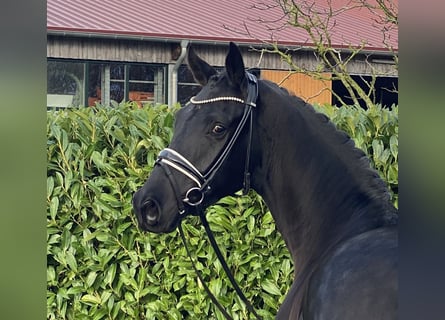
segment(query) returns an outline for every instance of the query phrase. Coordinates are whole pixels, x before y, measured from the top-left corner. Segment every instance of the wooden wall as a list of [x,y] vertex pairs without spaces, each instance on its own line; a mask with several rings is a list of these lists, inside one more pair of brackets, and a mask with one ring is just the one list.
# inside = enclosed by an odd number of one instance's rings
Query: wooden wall
[[[106,61],[136,62],[166,64],[174,64],[176,58],[172,58],[172,52],[179,48],[179,41],[143,41],[123,39],[78,37],[47,35],[47,58],[99,60]],[[249,46],[241,46],[245,67],[257,67],[263,69],[286,70],[290,67],[277,55],[266,53],[262,55],[259,50],[254,50]],[[370,75],[373,71],[386,76],[399,76],[393,65],[366,62],[363,57],[359,56],[348,63],[348,72],[357,75]],[[197,54],[211,65],[216,66],[224,66],[228,48],[227,44],[223,43],[205,44],[193,42]],[[311,70],[319,70],[319,62],[315,57],[313,52],[309,50],[294,50],[292,54],[294,62],[301,67]]]
[[290,92],[300,97],[304,100],[310,103],[319,103],[321,104],[326,103],[331,104],[332,100],[332,95],[330,90],[332,87],[331,81],[316,80],[307,75],[300,73],[295,73],[291,74],[287,71],[273,70],[261,70],[261,78],[269,80],[276,83],[285,88]]

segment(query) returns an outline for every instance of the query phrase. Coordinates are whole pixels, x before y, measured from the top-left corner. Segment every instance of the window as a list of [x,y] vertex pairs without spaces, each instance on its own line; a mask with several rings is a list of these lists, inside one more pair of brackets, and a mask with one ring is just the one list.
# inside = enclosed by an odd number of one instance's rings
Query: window
[[164,69],[162,69],[148,65],[130,65],[129,70],[129,100],[136,101],[139,103],[151,102],[155,101],[159,103],[165,103]]
[[64,62],[48,61],[47,68],[47,106],[50,107],[59,108],[70,107],[70,106],[83,104],[84,100],[85,68],[84,63],[76,62]]
[[[393,104],[398,105],[398,78],[392,77],[377,77],[375,81],[374,87],[375,89],[371,96],[372,101],[388,108],[390,108]],[[343,101],[347,104],[352,104],[354,103],[349,94],[347,90],[343,84],[340,80],[336,80],[332,82],[332,90],[337,94],[342,97]],[[357,83],[361,87],[366,91],[369,90],[367,85],[371,80],[371,76],[358,76],[354,75],[352,77]],[[341,102],[333,95],[332,97],[333,105],[342,106]],[[362,108],[366,108],[366,104],[363,100],[359,99],[359,102]]]
[[80,61],[48,60],[48,71],[47,108],[57,108],[75,106],[94,106],[96,102],[107,106],[113,101],[119,103],[123,101],[135,101],[140,105],[147,103],[165,103],[165,77],[166,67],[158,65],[115,63],[107,63],[91,61]]
[[94,106],[96,102],[106,104],[104,105],[109,105],[111,101],[122,102],[125,98],[125,65],[116,63],[88,63],[88,97],[87,106]]

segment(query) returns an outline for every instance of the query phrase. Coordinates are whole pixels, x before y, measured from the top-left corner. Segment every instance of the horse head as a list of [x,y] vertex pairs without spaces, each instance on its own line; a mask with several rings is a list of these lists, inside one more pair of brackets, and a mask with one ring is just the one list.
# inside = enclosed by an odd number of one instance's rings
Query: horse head
[[199,93],[176,113],[173,137],[168,147],[161,151],[149,178],[133,197],[133,206],[141,229],[158,233],[164,233],[173,231],[185,215],[194,214],[225,196],[233,193],[242,188],[249,165],[252,113],[257,95],[257,85],[255,76],[246,72],[241,54],[237,46],[231,42],[225,63],[225,70],[218,72],[198,56],[190,46],[188,53],[188,65],[195,79],[202,87]]

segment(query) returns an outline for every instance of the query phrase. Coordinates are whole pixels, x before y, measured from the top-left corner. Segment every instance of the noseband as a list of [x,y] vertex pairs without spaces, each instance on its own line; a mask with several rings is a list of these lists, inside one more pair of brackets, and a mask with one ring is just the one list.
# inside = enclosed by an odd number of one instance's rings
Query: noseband
[[[253,122],[252,109],[256,106],[256,102],[258,94],[258,89],[257,78],[252,74],[246,71],[246,76],[248,80],[247,95],[246,101],[238,97],[226,96],[219,97],[203,100],[197,100],[193,96],[189,102],[195,105],[202,104],[209,104],[223,101],[236,102],[245,105],[243,115],[233,135],[218,156],[215,162],[203,173],[198,170],[191,162],[178,152],[170,148],[165,148],[160,152],[156,161],[156,165],[160,165],[164,170],[169,179],[176,196],[180,215],[184,215],[186,211],[184,204],[194,207],[199,206],[203,201],[207,192],[211,191],[211,183],[214,177],[228,156],[248,120],[250,119],[244,176],[243,188],[243,192],[246,193],[250,190],[250,174],[249,169]],[[169,169],[170,167],[181,173],[191,180],[195,184],[185,193],[185,197],[181,197],[177,184]]]

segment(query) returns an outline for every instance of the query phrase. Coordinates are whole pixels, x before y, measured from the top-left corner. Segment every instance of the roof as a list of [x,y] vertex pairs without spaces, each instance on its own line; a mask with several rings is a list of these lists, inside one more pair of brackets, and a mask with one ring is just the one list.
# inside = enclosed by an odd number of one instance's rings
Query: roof
[[[217,42],[232,41],[242,43],[260,44],[264,41],[275,41],[282,45],[291,46],[311,46],[312,44],[306,33],[288,25],[284,21],[282,8],[277,5],[278,0],[221,0],[217,1],[199,0],[176,1],[170,0],[125,0],[104,0],[100,1],[86,0],[69,1],[65,0],[47,0],[47,33],[74,34],[78,35],[99,36],[133,37],[143,39],[158,39],[171,40],[186,39],[194,41]],[[375,51],[388,51],[383,42],[383,34],[381,30],[384,26],[373,18],[370,10],[365,8],[352,8],[352,1],[356,3],[361,0],[333,0],[336,10],[345,10],[331,19],[332,32],[332,46],[338,48],[358,47],[365,41],[364,49]],[[394,49],[398,50],[397,25],[387,33],[387,40]],[[314,7],[323,10],[327,9],[328,0],[312,0]],[[398,0],[393,0],[397,9]]]

